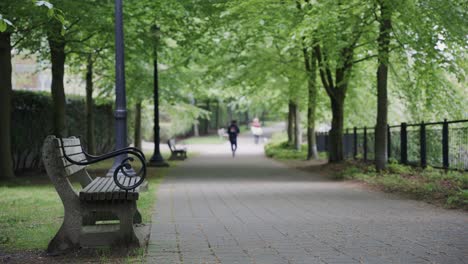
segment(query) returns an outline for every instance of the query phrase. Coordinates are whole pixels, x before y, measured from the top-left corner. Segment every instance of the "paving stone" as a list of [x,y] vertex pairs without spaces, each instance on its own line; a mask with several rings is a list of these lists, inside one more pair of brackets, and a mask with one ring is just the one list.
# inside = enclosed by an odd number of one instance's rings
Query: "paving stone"
[[160,186],[153,218],[147,262],[160,264],[217,263],[259,264],[346,263],[468,263],[468,215],[462,212],[437,208],[428,204],[378,192],[369,191],[344,182],[330,181],[320,176],[289,168],[262,155],[262,146],[249,145],[250,139],[239,138],[239,151],[234,159],[227,152],[230,146],[222,144],[213,149],[201,149],[202,153],[181,163],[171,170]]

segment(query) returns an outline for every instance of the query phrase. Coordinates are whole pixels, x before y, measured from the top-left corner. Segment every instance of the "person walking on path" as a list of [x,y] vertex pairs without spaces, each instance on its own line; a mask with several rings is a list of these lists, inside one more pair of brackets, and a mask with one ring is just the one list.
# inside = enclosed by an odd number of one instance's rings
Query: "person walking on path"
[[259,143],[259,139],[263,134],[263,130],[262,130],[260,122],[258,118],[254,118],[252,123],[251,124],[251,130],[254,137],[255,144],[257,144]]
[[237,125],[237,124],[236,120],[232,120],[231,123],[231,124],[228,128],[228,132],[229,138],[231,145],[232,155],[234,158],[237,148],[237,137],[240,132],[239,128]]

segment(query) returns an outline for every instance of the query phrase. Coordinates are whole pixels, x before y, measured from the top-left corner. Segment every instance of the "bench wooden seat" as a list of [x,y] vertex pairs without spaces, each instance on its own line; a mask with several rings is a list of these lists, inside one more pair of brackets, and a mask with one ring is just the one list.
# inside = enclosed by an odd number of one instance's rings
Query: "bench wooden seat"
[[171,152],[171,157],[170,155],[169,160],[185,160],[187,157],[187,149],[185,148],[177,148],[175,143],[175,139],[171,139],[167,141],[168,146]]
[[[85,188],[81,190],[79,196],[81,200],[91,201],[95,201],[132,200],[138,200],[139,196],[139,186],[135,189],[127,191],[119,188],[115,183],[113,177],[98,177],[88,184]],[[123,176],[119,176],[119,181],[123,182],[123,184],[129,186],[134,184],[141,178],[137,177],[131,178]]]
[[[145,232],[141,232],[141,216],[137,209],[136,201],[139,199],[140,185],[144,180],[146,173],[145,158],[139,149],[127,148],[119,150],[100,156],[92,156],[83,151],[80,140],[74,137],[68,138],[57,138],[53,136],[49,136],[45,139],[42,151],[43,162],[48,175],[61,199],[64,207],[64,214],[63,223],[54,238],[50,241],[47,251],[52,254],[56,254],[73,249],[95,247],[137,247],[143,245],[147,238]],[[88,165],[120,155],[122,163],[116,167],[113,177],[98,177],[92,180],[86,169]],[[142,167],[136,172],[132,171],[130,162],[134,159],[140,160]],[[71,182],[75,178],[83,188],[79,191],[75,190]],[[129,156],[125,159],[122,155]]]

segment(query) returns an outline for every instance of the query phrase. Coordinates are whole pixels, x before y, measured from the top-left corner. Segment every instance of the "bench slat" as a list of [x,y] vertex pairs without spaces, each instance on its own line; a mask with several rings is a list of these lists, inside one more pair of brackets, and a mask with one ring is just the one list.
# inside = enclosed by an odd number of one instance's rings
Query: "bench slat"
[[[83,200],[94,201],[101,200],[99,201],[110,200],[138,200],[139,196],[139,188],[132,190],[127,191],[119,188],[115,183],[112,177],[100,177],[95,179],[87,186],[80,192],[80,199]],[[119,176],[119,180],[123,185],[128,186],[135,184],[140,178],[138,177],[131,177]]]
[[[83,150],[81,146],[82,145],[78,145],[78,146],[69,147],[65,147],[65,153],[68,155],[70,155],[78,153],[83,153]],[[63,155],[63,150],[60,146],[59,148],[61,155],[62,157]]]
[[[75,165],[75,166],[86,167],[86,165],[80,165],[69,162],[66,158],[61,158],[65,168],[66,167],[67,167]],[[85,155],[81,154],[84,155],[81,157],[74,156],[77,158],[74,158],[70,157],[70,159],[76,162],[84,162],[88,160],[83,156]],[[82,159],[79,159],[80,158]]]
[[[138,198],[139,191],[139,187],[138,187],[134,189],[129,191],[127,195],[128,196],[129,194],[130,198],[128,199],[133,200],[137,200]],[[133,185],[141,178],[135,177],[133,178],[132,179],[131,185]]]
[[93,192],[91,198],[93,200],[98,201],[101,195],[102,190],[107,183],[109,183],[109,180],[105,177],[99,177],[103,179],[99,185]]
[[[70,158],[74,157],[72,156],[83,154],[83,152],[79,152],[81,153],[68,154],[66,155]],[[62,155],[58,157],[63,158],[65,157]]]
[[113,179],[111,180],[107,180],[106,184],[104,186],[99,194],[99,200],[106,200],[106,195],[110,186],[115,183],[114,182]]
[[73,175],[74,174],[81,170],[85,169],[87,167],[83,166],[73,165],[72,166],[66,167],[65,170],[67,174],[67,176]]
[[[62,148],[60,146],[58,149],[60,153],[61,159],[66,172],[67,176],[69,176],[77,172],[86,168],[86,166],[76,165],[72,163],[65,159]],[[74,147],[67,147],[66,146],[65,151],[68,157],[73,160],[78,162],[87,161],[86,157],[83,152],[81,146],[76,146]],[[73,141],[77,141],[79,144],[79,139],[72,139]],[[58,145],[60,145],[60,141],[58,141]],[[68,143],[64,142],[65,146]]]
[[[128,190],[123,190],[121,189],[119,190],[120,194],[120,198],[123,199],[127,198],[127,196]],[[132,179],[133,178],[127,177],[126,176],[125,181],[123,185],[126,186],[130,186],[130,183]]]
[[93,192],[92,196],[92,200],[99,200],[100,194],[101,193],[103,192],[105,186],[109,181],[112,182],[113,182],[113,179],[109,177],[101,177],[99,178],[103,178],[103,180],[100,184]]
[[94,200],[93,197],[93,195],[101,185],[102,184],[104,183],[105,179],[104,177],[99,177],[94,180],[93,181],[90,185],[92,185],[90,189],[85,192],[85,200]]
[[112,200],[113,196],[113,191],[115,184],[113,180],[112,180],[111,184],[108,186],[105,194],[105,199],[108,200]]
[[[133,200],[134,194],[133,190],[130,190],[126,193],[127,199],[132,200]],[[133,185],[136,181],[135,182],[135,177],[131,177],[133,178],[130,178],[129,183],[129,185]]]
[[[81,143],[79,138],[62,138],[63,143],[65,147],[71,146],[80,145]],[[59,139],[57,139],[58,143],[58,146],[61,147],[61,143]]]

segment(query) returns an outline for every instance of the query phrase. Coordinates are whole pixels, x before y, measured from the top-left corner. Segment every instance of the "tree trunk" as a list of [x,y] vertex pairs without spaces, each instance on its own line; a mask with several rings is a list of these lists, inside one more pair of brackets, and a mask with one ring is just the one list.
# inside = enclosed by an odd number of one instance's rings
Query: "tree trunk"
[[217,131],[220,127],[220,103],[218,99],[216,106],[215,121],[215,127]]
[[[193,136],[198,137],[199,137],[198,120],[199,120],[197,117],[197,119],[193,125]],[[190,100],[192,105],[195,106],[196,106],[196,101],[194,97],[193,98],[193,94],[190,94]]]
[[200,135],[199,131],[198,122],[194,124],[193,127],[194,133],[194,137],[199,137]]
[[315,131],[316,102],[317,100],[317,85],[316,81],[317,75],[317,57],[314,51],[308,52],[303,42],[303,52],[305,68],[308,76],[308,98],[307,121],[307,159],[318,159],[317,148],[316,144]]
[[140,101],[136,103],[135,108],[135,120],[134,139],[134,146],[139,149],[142,149],[142,142],[141,123],[141,113],[142,105],[141,101]]
[[250,120],[249,113],[247,110],[245,113],[245,122],[248,128],[250,125]]
[[287,127],[288,141],[288,145],[292,146],[294,143],[294,118],[295,112],[294,105],[292,101],[290,101],[288,105],[288,122]]
[[299,151],[301,149],[302,141],[301,123],[300,116],[300,112],[299,107],[296,102],[295,104],[294,102],[294,143],[295,149]]
[[390,33],[391,29],[391,11],[385,1],[387,0],[379,0],[380,10],[380,17],[379,21],[380,27],[378,39],[378,59],[377,82],[377,119],[375,131],[375,163],[377,171],[380,171],[386,168],[388,156],[387,155],[387,123],[388,111],[387,88],[389,54]]
[[331,73],[331,69],[324,55],[323,57],[320,45],[315,46],[314,48],[319,66],[320,77],[323,85],[331,101],[332,115],[332,124],[329,136],[328,148],[329,152],[329,162],[335,163],[336,162],[340,162],[344,160],[343,145],[344,108],[344,102],[346,93],[353,64],[353,58],[354,44],[352,45],[341,49],[340,53],[343,59],[343,63],[335,69],[335,81]]
[[329,162],[340,162],[344,160],[343,149],[343,137],[344,115],[344,96],[340,93],[336,93],[335,96],[330,98],[331,102],[332,112],[332,122],[331,129],[329,135]]
[[315,130],[316,108],[317,95],[316,70],[317,70],[316,63],[316,58],[312,54],[311,65],[308,81],[308,91],[309,95],[308,102],[308,110],[307,115],[308,119],[307,121],[308,125],[307,130],[307,160],[314,159],[318,159],[317,147],[316,143]]
[[4,32],[0,32],[0,123],[1,121],[0,130],[0,178],[6,179],[7,178],[14,178],[12,153],[11,146],[11,128],[12,88],[12,84],[11,43],[10,38],[12,33]]
[[92,154],[96,154],[95,130],[94,117],[94,113],[93,90],[93,63],[92,56],[93,55],[89,54],[87,60],[86,83],[86,124],[87,122],[86,131],[87,143],[88,149],[88,153]]
[[231,106],[228,106],[228,117],[229,119],[228,124],[229,122],[228,126],[233,119],[233,111]]
[[[207,118],[204,121],[204,131],[203,131],[205,135],[208,135],[209,134],[210,120],[211,119]],[[209,112],[211,112],[210,105],[210,101],[208,100],[206,100],[206,110]]]
[[53,134],[60,137],[66,136],[65,127],[66,118],[65,109],[66,105],[64,87],[64,70],[66,54],[65,53],[65,42],[64,38],[60,33],[61,25],[55,23],[50,25],[51,29],[48,33],[48,40],[50,48],[52,75],[51,90],[53,102]]

